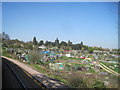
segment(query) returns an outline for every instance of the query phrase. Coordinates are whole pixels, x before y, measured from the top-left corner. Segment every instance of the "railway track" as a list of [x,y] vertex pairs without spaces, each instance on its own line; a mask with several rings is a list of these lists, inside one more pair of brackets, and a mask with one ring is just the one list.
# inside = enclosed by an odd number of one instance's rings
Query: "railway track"
[[[12,72],[12,76],[15,76],[13,77],[17,79],[11,82],[15,83],[19,83],[18,86],[19,84],[18,88],[22,88],[26,89],[29,88],[33,88],[46,89],[47,90],[47,86],[46,86],[42,83],[27,72],[19,67],[19,66],[16,65],[4,58],[2,58],[2,62],[4,66],[3,70],[4,69],[6,69],[4,68],[9,69],[9,73]],[[4,88],[6,88],[5,86]],[[17,88],[16,86],[15,88]]]
[[[7,63],[3,61],[2,64],[6,67],[7,65],[7,68],[4,69],[8,69],[9,67],[10,72],[13,73],[13,77],[15,77],[18,81],[20,83],[20,87],[18,86],[16,87],[23,88],[25,88],[25,85],[24,84],[19,77],[14,71]],[[5,87],[3,88],[7,88],[9,87]],[[9,74],[10,74],[10,73],[9,72]],[[4,84],[4,86],[5,86],[5,85]]]
[[[10,66],[14,66],[13,68],[14,70],[17,66],[18,67],[20,68],[24,70],[21,71],[22,73],[23,71],[27,74],[29,75],[27,76],[31,76],[29,77],[33,79],[40,84],[40,86],[44,88],[44,89],[57,88],[68,88],[68,86],[55,79],[50,78],[43,74],[38,72],[38,71],[35,70],[28,66],[23,63],[22,63],[17,60],[2,56],[2,59],[5,61],[9,62],[10,65],[11,63],[14,64]],[[16,73],[17,71],[19,76],[20,75],[21,77],[21,72],[20,74],[17,70]]]

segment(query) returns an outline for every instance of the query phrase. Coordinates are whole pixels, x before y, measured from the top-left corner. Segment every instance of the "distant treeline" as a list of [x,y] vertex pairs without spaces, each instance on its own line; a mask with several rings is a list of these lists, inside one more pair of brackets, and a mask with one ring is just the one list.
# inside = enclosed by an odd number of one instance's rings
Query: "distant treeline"
[[[0,33],[0,38],[2,41],[2,45],[3,47],[14,48],[20,48],[31,49],[35,49],[36,47],[36,50],[39,46],[43,45],[47,47],[48,48],[57,47],[58,49],[71,50],[88,50],[89,52],[93,52],[93,50],[105,50],[109,51],[109,49],[105,49],[101,47],[90,47],[86,45],[83,44],[83,42],[77,43],[79,44],[73,44],[69,39],[68,42],[62,41],[60,42],[58,38],[53,42],[49,41],[42,41],[44,40],[37,41],[35,36],[34,38],[33,36],[33,41],[26,42],[18,40],[18,39],[11,40],[9,36],[9,35],[4,32],[3,31],[1,35]],[[118,49],[114,49],[114,51],[118,51]]]

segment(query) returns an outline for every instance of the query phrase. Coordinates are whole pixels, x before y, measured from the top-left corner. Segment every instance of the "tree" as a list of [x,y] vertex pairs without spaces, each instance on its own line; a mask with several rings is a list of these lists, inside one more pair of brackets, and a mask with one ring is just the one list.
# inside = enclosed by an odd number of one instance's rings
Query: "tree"
[[68,42],[68,46],[72,46],[72,43],[69,39]]
[[32,51],[33,47],[33,43],[30,41],[31,42],[26,42],[25,45],[26,50],[27,49],[31,49]]
[[88,50],[88,46],[84,45],[83,46],[84,50]]
[[38,42],[37,41],[35,36],[33,39],[33,44],[36,45],[37,45]]
[[50,42],[50,46],[54,47],[55,45],[55,43],[54,42]]
[[46,46],[53,47],[55,46],[55,43],[50,41],[46,41],[44,45]]
[[48,46],[49,44],[49,42],[47,40],[45,43],[45,46]]
[[34,51],[38,51],[39,46],[37,45],[36,44],[33,48]]
[[67,43],[63,41],[59,44],[62,46],[67,46]]
[[4,47],[9,47],[11,42],[9,35],[4,32],[3,31],[1,35],[0,33],[0,42],[2,40],[1,46],[2,45]]
[[95,50],[91,47],[89,47],[88,50],[89,53],[91,53]]
[[59,47],[59,42],[58,37],[55,41],[55,46]]
[[77,50],[81,50],[82,49],[81,44],[74,44],[76,45],[72,45],[72,49]]
[[9,35],[4,32],[2,32],[2,39],[6,40],[10,40],[10,39]]
[[39,43],[39,47],[40,46],[44,44],[44,41],[42,39]]
[[41,57],[42,59],[42,55],[36,52],[33,51],[29,53],[29,57],[28,57],[31,64],[33,63],[34,64],[38,63],[39,62],[40,62]]
[[81,49],[83,46],[83,42],[81,42]]

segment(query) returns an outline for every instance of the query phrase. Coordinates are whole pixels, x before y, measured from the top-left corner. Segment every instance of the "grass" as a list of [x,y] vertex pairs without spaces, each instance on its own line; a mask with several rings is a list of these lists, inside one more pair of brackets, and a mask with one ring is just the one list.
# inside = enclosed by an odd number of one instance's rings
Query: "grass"
[[112,66],[117,65],[119,64],[113,63],[112,63],[100,62],[107,66]]
[[92,73],[97,73],[93,70],[95,69],[91,69],[90,67],[89,72]]
[[67,58],[70,59],[79,60],[83,60],[83,59],[71,57]]
[[15,60],[17,56],[13,55],[15,54],[10,54],[7,50],[3,49],[2,50],[2,55],[7,57],[10,58],[14,59]]
[[51,75],[47,77],[51,78],[56,79],[65,84],[69,83],[64,79],[63,80],[63,76],[62,76]]
[[105,83],[99,80],[96,80],[94,84],[91,86],[94,88],[108,88],[103,84]]
[[44,69],[37,64],[29,64],[29,66],[33,67],[35,69],[40,72],[45,74],[46,72]]
[[87,66],[84,64],[76,64],[76,63],[73,65],[78,66]]
[[46,74],[48,77],[59,80],[60,82],[67,83],[67,82],[64,78],[63,80],[63,76],[58,75],[54,75],[52,74],[56,72],[50,73],[51,72],[46,72],[50,70],[48,70],[46,71],[46,70],[39,66],[40,65],[34,64],[30,64],[28,65],[32,67],[41,73]]
[[2,55],[7,57],[9,58],[11,58],[13,57],[7,54],[6,55]]
[[75,88],[83,88],[87,87],[87,84],[84,79],[79,76],[78,74],[74,73],[73,73],[67,77],[67,81],[68,81],[70,87]]
[[105,65],[111,69],[117,72],[118,72],[119,69],[116,67],[114,69],[108,66],[110,66],[119,65],[115,63],[110,63],[100,62]]

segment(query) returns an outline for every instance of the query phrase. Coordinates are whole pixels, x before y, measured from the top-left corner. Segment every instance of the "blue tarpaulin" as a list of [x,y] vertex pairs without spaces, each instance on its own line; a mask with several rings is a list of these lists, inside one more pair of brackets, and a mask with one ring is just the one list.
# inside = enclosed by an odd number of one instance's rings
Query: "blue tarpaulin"
[[42,51],[42,54],[46,54],[51,53],[50,51]]

